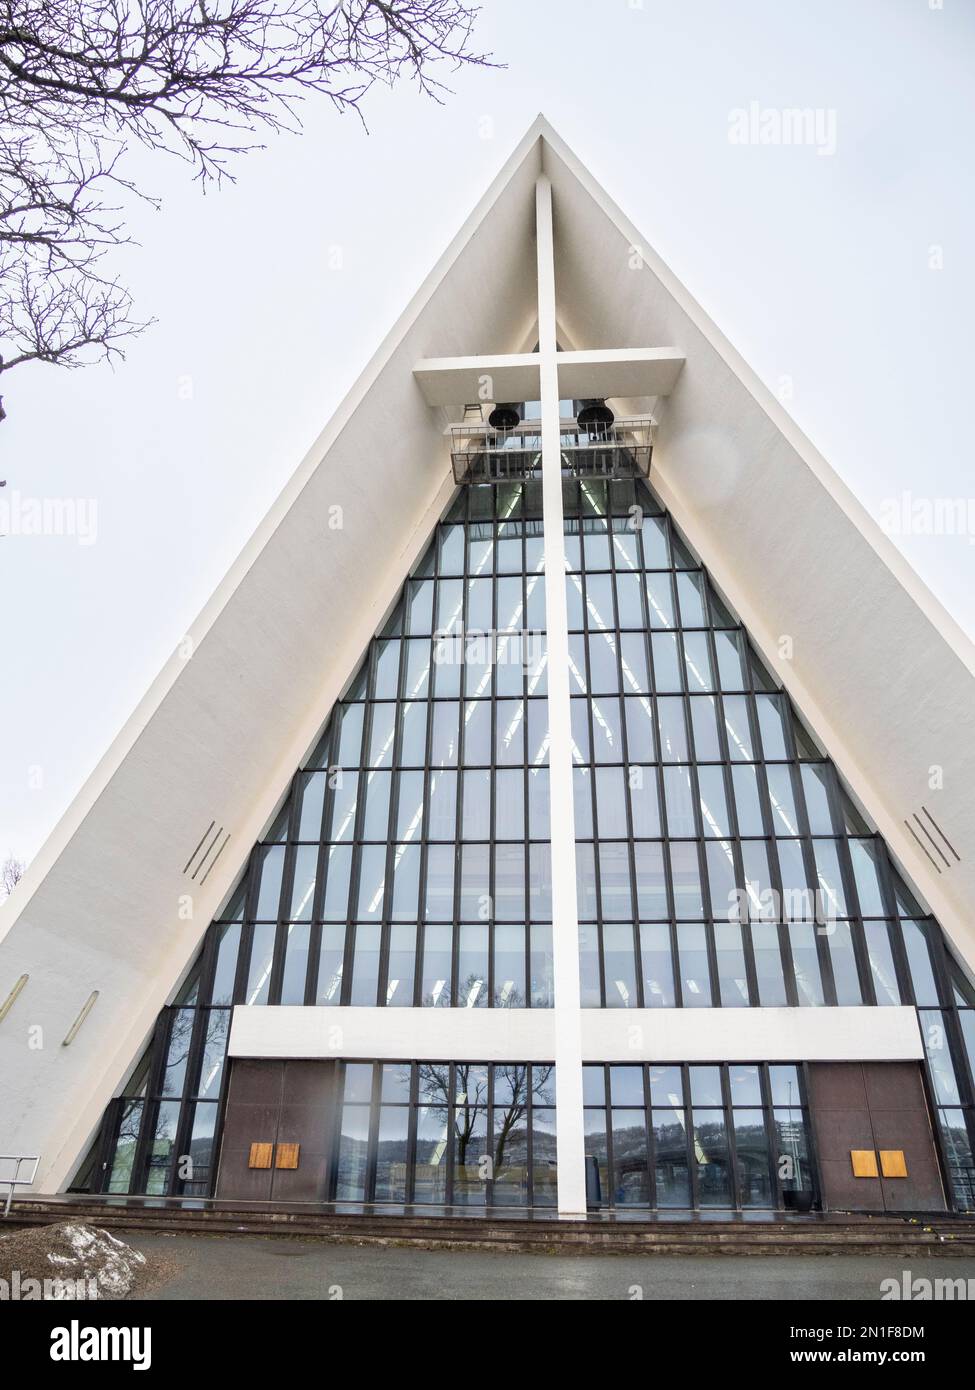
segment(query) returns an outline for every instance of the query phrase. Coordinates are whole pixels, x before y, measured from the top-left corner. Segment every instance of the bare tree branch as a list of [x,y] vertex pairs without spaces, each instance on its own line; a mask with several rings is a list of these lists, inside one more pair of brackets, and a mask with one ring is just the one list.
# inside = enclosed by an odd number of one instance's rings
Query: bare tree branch
[[129,293],[101,268],[104,256],[127,240],[117,199],[145,195],[120,173],[119,158],[131,142],[185,159],[203,186],[233,178],[233,158],[260,146],[262,134],[298,130],[303,101],[322,96],[338,111],[361,113],[361,102],[373,86],[406,80],[438,102],[448,92],[438,73],[467,65],[492,66],[490,58],[469,46],[478,9],[462,0],[101,0],[0,0],[0,373],[32,360],[70,366],[122,355],[124,341],[147,326],[132,319]]

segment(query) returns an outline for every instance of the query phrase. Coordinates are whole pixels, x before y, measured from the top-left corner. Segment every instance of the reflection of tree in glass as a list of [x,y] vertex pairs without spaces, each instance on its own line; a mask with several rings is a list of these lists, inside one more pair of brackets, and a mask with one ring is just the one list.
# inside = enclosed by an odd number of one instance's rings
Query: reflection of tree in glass
[[467,1151],[479,1120],[486,1112],[488,1095],[487,1082],[487,1070],[482,1064],[458,1063],[455,1067],[455,1082],[453,1096],[450,1085],[450,1068],[448,1063],[418,1063],[420,1103],[430,1107],[446,1126],[449,1122],[451,1100],[455,1102],[454,1121],[457,1138],[457,1161],[461,1166],[466,1163]]

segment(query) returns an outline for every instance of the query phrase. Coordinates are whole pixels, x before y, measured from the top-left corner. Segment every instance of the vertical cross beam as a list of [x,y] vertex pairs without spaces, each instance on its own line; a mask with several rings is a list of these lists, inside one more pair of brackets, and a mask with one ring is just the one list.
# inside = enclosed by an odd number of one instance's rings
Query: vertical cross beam
[[542,456],[542,481],[547,641],[553,931],[558,1209],[561,1216],[586,1215],[578,929],[572,777],[572,754],[560,434],[559,384],[556,351],[556,309],[551,185],[543,174],[536,181],[537,295],[538,304]]

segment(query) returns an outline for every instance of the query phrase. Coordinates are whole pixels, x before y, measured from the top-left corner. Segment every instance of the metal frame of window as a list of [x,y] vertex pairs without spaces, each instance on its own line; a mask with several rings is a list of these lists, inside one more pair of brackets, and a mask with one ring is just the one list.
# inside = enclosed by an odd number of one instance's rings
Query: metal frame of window
[[[657,1064],[650,1062],[620,1064],[586,1063],[592,1075],[601,1069],[604,1098],[601,1103],[587,1101],[584,1108],[589,1115],[603,1115],[602,1137],[605,1143],[608,1192],[601,1194],[599,1209],[678,1211],[683,1210],[789,1210],[777,1155],[776,1113],[789,1109],[801,1111],[809,1184],[814,1200],[821,1190],[808,1107],[805,1067],[800,1063],[730,1062],[667,1063],[681,1074],[682,1101],[679,1106],[652,1104],[650,1073]],[[699,1163],[695,1159],[694,1111],[719,1109],[723,1116],[729,1199],[727,1203],[701,1202]],[[643,1111],[646,1202],[617,1202],[616,1195],[619,1179],[614,1143],[614,1111]],[[768,1169],[768,1189],[772,1199],[766,1207],[743,1201],[734,1123],[736,1113],[762,1114]],[[687,1205],[659,1201],[655,1115],[680,1111],[682,1118],[688,1199]],[[612,1103],[612,1071],[630,1068],[641,1071],[643,1103]],[[718,1068],[721,1102],[709,1105],[694,1104],[691,1087],[691,1072],[706,1068]],[[791,1106],[773,1099],[769,1066],[794,1066],[800,1092]],[[731,1071],[738,1066],[756,1067],[761,1100],[747,1103],[733,1102]]]
[[[603,572],[610,577],[612,630],[616,635],[617,692],[604,697],[622,701],[624,692],[619,635],[623,630],[637,635],[638,628],[621,628],[616,577],[622,572],[611,541],[613,521],[624,523],[634,505],[643,505],[645,516],[655,516],[667,538],[669,566],[656,572],[668,575],[676,614],[680,617],[677,574],[700,572],[708,627],[686,629],[704,634],[715,689],[694,694],[689,688],[682,646],[677,647],[680,689],[671,695],[681,703],[688,749],[687,761],[674,765],[686,768],[691,790],[695,836],[674,838],[668,832],[659,719],[653,718],[654,761],[649,766],[656,787],[668,911],[666,919],[655,919],[668,927],[675,1006],[683,1006],[677,914],[669,855],[670,843],[696,844],[698,872],[705,915],[693,923],[704,927],[712,1001],[721,1002],[719,973],[713,927],[715,921],[705,849],[712,837],[704,838],[698,777],[701,765],[720,767],[728,818],[727,843],[731,848],[737,885],[744,886],[743,844],[753,840],[765,846],[771,887],[781,893],[782,881],[776,848],[780,840],[795,839],[800,844],[807,890],[816,888],[815,841],[827,840],[835,845],[842,889],[846,899],[856,972],[864,1006],[879,1006],[864,924],[884,923],[900,999],[922,1011],[937,1011],[944,1024],[944,1049],[958,1100],[945,1100],[930,1055],[925,1065],[925,1080],[946,1186],[956,1204],[975,1210],[975,1165],[968,1163],[963,1173],[950,1157],[941,1123],[948,1111],[961,1115],[970,1151],[975,1152],[975,1060],[966,1051],[962,1014],[975,1014],[975,990],[969,981],[965,987],[969,1003],[957,1002],[949,974],[949,950],[938,924],[915,906],[897,874],[883,839],[865,829],[846,797],[831,761],[822,755],[812,756],[797,744],[798,717],[786,695],[769,679],[755,680],[762,669],[741,623],[715,625],[721,614],[711,610],[715,592],[705,567],[697,563],[668,515],[640,480],[571,480],[563,480],[567,533],[578,529],[583,549],[582,521],[605,525],[609,560],[605,569],[582,566],[577,575],[583,588],[583,634],[600,630],[590,626],[586,600],[589,577]],[[244,1002],[254,949],[255,928],[274,927],[274,947],[266,996],[271,1003],[279,1000],[286,966],[290,908],[298,844],[298,834],[302,789],[316,772],[327,776],[338,733],[338,720],[333,716],[314,754],[294,777],[289,794],[266,837],[252,851],[244,877],[226,908],[208,929],[200,957],[175,1003],[160,1015],[148,1053],[150,1065],[144,1093],[141,1129],[133,1164],[130,1191],[144,1191],[152,1148],[152,1133],[162,1102],[179,1102],[180,1111],[172,1155],[187,1153],[198,1099],[189,1087],[196,1085],[205,1044],[206,1010],[210,1005],[220,940],[229,923],[240,925],[233,996],[214,1008]],[[462,488],[438,526],[430,548],[403,588],[403,615],[414,583],[452,578],[460,582],[463,599],[462,621],[467,622],[471,580],[470,547],[480,525],[490,527],[497,547],[499,524],[506,519],[520,523],[522,601],[527,609],[528,597],[527,533],[531,527],[541,531],[540,483]],[[448,924],[452,931],[452,1002],[458,987],[458,956],[461,921],[460,906],[464,783],[465,722],[458,712],[457,784],[455,810],[453,913],[450,923],[427,922],[423,899],[431,844],[429,819],[434,706],[445,699],[462,709],[468,697],[465,666],[460,672],[460,696],[440,697],[434,684],[424,696],[427,708],[423,767],[423,817],[419,840],[419,880],[413,1006],[421,1004],[427,927]],[[741,837],[732,770],[741,763],[731,758],[723,702],[730,693],[743,697],[752,749],[763,834]],[[343,923],[324,923],[325,864],[330,844],[323,836],[334,804],[335,789],[327,785],[323,801],[314,899],[308,929],[304,1003],[315,1004],[323,935],[327,926],[342,927]],[[599,853],[599,813],[595,791],[595,768],[606,765],[595,761],[591,664],[588,640],[585,644],[588,763],[593,820],[593,840],[598,917],[595,925],[601,1002],[607,999]],[[180,1007],[196,1009],[182,1093],[179,1097],[163,1097],[161,1086],[172,1011]],[[356,932],[354,907],[361,856],[365,796],[359,792],[352,840],[348,909],[345,923],[344,962],[341,1004],[351,999]],[[372,692],[376,664],[384,632],[372,640],[363,663],[349,683],[346,701],[361,704],[364,712],[358,771],[364,776],[373,707]],[[492,677],[490,693],[482,698],[490,701],[491,772],[492,800],[488,841],[473,842],[488,846],[489,892],[493,902],[496,890],[496,849],[499,842],[499,808],[496,794],[498,700],[518,697],[498,694],[497,683]],[[850,840],[862,840],[873,848],[883,915],[863,918],[849,848]],[[927,943],[937,998],[918,1001],[901,926],[903,920],[918,921]],[[776,836],[765,768],[772,766],[787,767],[798,821],[796,837]],[[124,1095],[106,1111],[91,1184],[98,1190],[108,1185],[117,1148],[119,1124],[125,1105],[136,1097]],[[776,696],[781,705],[786,759],[766,759],[755,697],[765,694]],[[713,700],[716,715],[719,759],[697,762],[692,711],[694,699]],[[273,920],[257,918],[262,863],[275,846],[283,861],[277,913]],[[830,834],[812,833],[803,782],[803,768],[818,768],[824,785],[831,826]],[[624,774],[631,765],[625,707],[621,704],[621,756],[618,765],[623,769],[626,837],[633,906],[637,907],[632,809]],[[742,674],[741,690],[722,691],[715,632],[734,633]],[[376,1002],[384,1002],[389,973],[390,936],[393,925],[389,889],[381,918]],[[524,931],[525,1005],[531,1008],[532,928],[549,924],[533,921],[530,885],[531,863],[526,859],[524,923]],[[761,1004],[758,972],[752,935],[753,919],[739,924],[750,1007]],[[787,1004],[799,1003],[788,923],[778,920],[776,927]],[[836,986],[829,938],[817,930],[815,942],[825,1005],[836,1002]],[[441,542],[447,526],[464,529],[463,567],[450,575],[441,566]],[[651,628],[645,579],[641,585],[642,631],[650,688],[647,699],[657,700],[652,634],[664,628]],[[641,914],[634,910],[630,922],[633,932],[633,967],[636,986],[635,1004],[646,1005],[640,935]],[[386,882],[389,886],[396,829],[398,778],[392,775],[386,846]],[[397,713],[404,704],[409,632],[400,632],[401,643],[395,700]],[[526,752],[522,761],[526,845],[548,843],[530,840],[530,767]],[[492,620],[495,631],[498,623],[498,578],[515,576],[498,568],[496,547],[492,564]],[[494,1007],[494,924],[489,925],[488,1007]],[[217,1103],[213,1154],[218,1153],[225,1093],[225,1077]],[[175,1192],[184,1185],[173,1170],[173,1157],[165,1167],[165,1190]],[[527,741],[528,700],[544,701],[545,696],[529,696],[523,671],[521,699],[525,702],[522,736]],[[635,574],[647,575],[642,533],[632,532],[640,565]],[[391,772],[399,771],[402,732],[397,718]],[[191,981],[199,982],[194,1004],[186,1003]],[[685,629],[679,622],[671,629],[678,640]],[[436,680],[431,646],[431,669],[428,683]],[[521,495],[521,501],[511,509],[510,502]],[[430,624],[435,633],[438,625],[435,618]],[[585,511],[582,504],[584,495],[589,499]]]
[[[339,1206],[362,1206],[381,1205],[512,1209],[530,1207],[552,1208],[555,1204],[554,1168],[544,1191],[536,1191],[535,1162],[535,1111],[554,1116],[554,1066],[549,1063],[449,1062],[420,1062],[405,1060],[346,1059],[336,1065],[340,1068],[334,1142],[327,1183],[328,1200]],[[495,1116],[507,1107],[496,1100],[497,1072],[512,1068],[524,1068],[526,1087],[523,1114],[525,1129],[525,1202],[497,1200],[493,1162],[496,1137]],[[486,1070],[487,1087],[484,1100],[476,1108],[483,1111],[485,1126],[483,1147],[492,1162],[484,1167],[483,1201],[458,1202],[455,1147],[459,1068]],[[421,1068],[446,1068],[442,1104],[432,1103],[434,1108],[444,1110],[444,1200],[428,1202],[417,1196],[418,1113],[432,1104],[421,1093]],[[405,1184],[402,1198],[376,1196],[380,1113],[388,1108],[409,1111],[405,1159]],[[369,1111],[365,1162],[360,1193],[340,1196],[342,1123],[347,1104]],[[383,1067],[409,1067],[410,1073],[408,1101],[381,1101]],[[344,1094],[347,1068],[354,1065],[370,1065],[373,1069],[369,1102],[349,1101]],[[535,1091],[543,1086],[551,1087],[550,1097],[539,1104]]]

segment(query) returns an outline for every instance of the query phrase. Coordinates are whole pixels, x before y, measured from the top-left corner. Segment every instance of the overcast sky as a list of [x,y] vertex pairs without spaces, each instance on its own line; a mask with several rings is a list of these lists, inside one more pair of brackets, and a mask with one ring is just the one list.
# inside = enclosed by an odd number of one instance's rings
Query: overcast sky
[[[162,211],[133,210],[139,246],[117,256],[142,314],[159,320],[118,367],[72,372],[32,365],[3,378],[8,419],[0,428],[2,496],[93,499],[86,537],[8,536],[0,541],[0,580],[4,601],[0,691],[0,854],[34,855],[386,332],[540,109],[768,384],[865,505],[878,516],[889,498],[965,498],[973,493],[970,459],[975,7],[967,0],[736,0],[486,0],[476,40],[508,65],[506,71],[462,71],[442,108],[404,87],[368,100],[369,131],[321,106],[308,109],[305,135],[283,138],[237,164],[238,185],[203,198],[178,162],[133,152],[128,173],[163,200]],[[975,634],[975,546],[970,535],[896,537],[922,578],[969,633]],[[799,146],[735,142],[733,111],[807,107],[820,112],[822,140]]]

